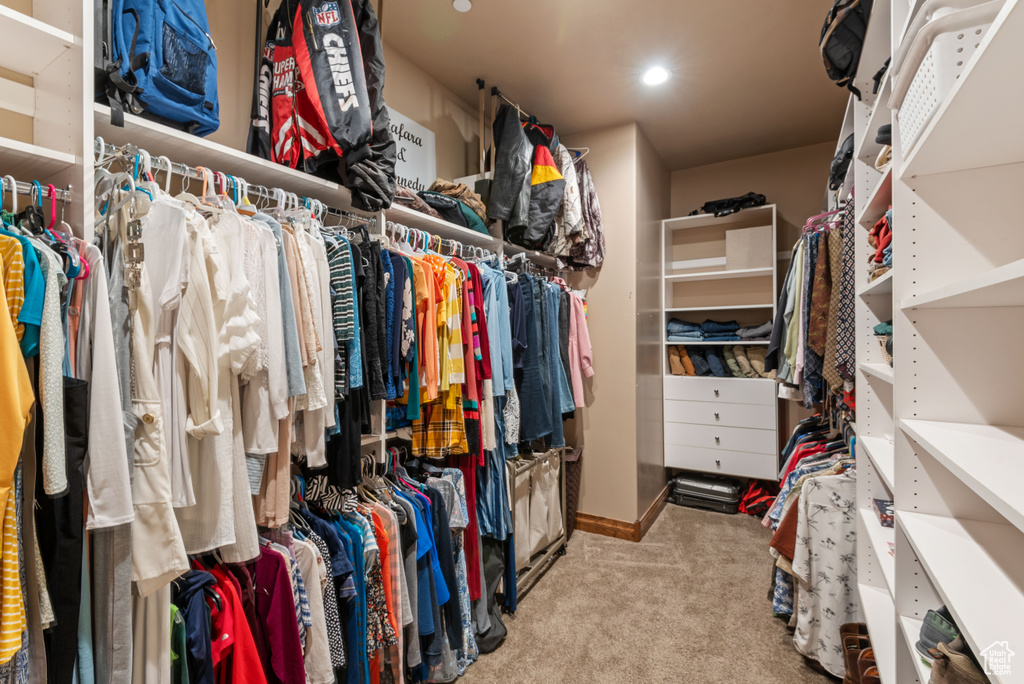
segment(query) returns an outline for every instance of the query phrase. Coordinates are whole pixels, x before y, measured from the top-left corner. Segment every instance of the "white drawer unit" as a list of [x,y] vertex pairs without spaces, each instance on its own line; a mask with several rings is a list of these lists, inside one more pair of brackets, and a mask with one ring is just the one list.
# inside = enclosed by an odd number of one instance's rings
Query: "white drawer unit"
[[718,404],[700,401],[685,401],[665,400],[664,423],[686,423],[719,427],[733,427],[776,431],[776,404],[767,405],[747,404]]
[[664,428],[666,446],[686,446],[706,448],[724,451],[735,451],[774,455],[778,448],[775,430],[766,430],[666,422]]
[[670,376],[665,378],[664,387],[664,399],[669,400],[702,401],[719,403],[776,405],[776,382],[768,379],[689,377],[678,377]]
[[772,480],[776,480],[778,475],[777,457],[773,454],[763,454],[722,450],[718,449],[672,445],[665,445],[665,467],[744,477]]

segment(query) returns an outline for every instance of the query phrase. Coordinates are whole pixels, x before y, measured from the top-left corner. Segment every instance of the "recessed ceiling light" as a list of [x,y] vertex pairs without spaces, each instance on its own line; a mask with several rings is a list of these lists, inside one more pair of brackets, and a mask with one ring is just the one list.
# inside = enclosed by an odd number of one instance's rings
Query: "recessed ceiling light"
[[469,12],[472,6],[471,0],[453,0],[453,7],[456,11],[461,12]]
[[670,78],[671,72],[665,68],[660,66],[656,66],[648,69],[643,75],[641,80],[645,85],[652,86],[663,84]]

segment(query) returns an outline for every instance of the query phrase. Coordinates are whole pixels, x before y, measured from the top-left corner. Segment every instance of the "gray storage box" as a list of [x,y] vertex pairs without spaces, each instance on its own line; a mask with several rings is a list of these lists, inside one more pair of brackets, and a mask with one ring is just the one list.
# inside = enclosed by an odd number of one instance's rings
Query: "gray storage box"
[[737,513],[741,495],[742,484],[740,480],[699,473],[684,473],[677,476],[670,481],[669,501],[675,504],[733,514]]

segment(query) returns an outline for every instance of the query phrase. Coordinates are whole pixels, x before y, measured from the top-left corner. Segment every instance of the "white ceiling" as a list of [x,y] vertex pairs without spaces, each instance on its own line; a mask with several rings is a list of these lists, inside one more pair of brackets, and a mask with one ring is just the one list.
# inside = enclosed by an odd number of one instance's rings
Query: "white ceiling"
[[[847,93],[827,80],[817,49],[817,40],[830,0],[474,0],[471,12],[457,13],[449,0],[384,0],[384,37],[387,44],[455,92],[474,108],[478,105],[475,78],[482,77],[528,111],[567,134],[636,120],[672,170],[832,140],[838,136]],[[643,70],[656,63],[672,69],[673,79],[654,89],[638,82]]]

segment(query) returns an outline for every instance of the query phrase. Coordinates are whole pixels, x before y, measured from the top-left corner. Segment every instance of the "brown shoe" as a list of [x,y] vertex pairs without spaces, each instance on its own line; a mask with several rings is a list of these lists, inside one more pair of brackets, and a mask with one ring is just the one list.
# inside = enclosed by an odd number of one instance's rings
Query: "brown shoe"
[[857,662],[861,651],[870,647],[870,641],[868,636],[853,634],[847,634],[842,636],[843,644],[843,650],[846,673],[843,680],[843,684],[861,684]]
[[862,650],[858,658],[857,664],[859,680],[862,684],[864,684],[864,678],[867,670],[876,666],[873,649],[869,647]]
[[949,644],[939,642],[938,649],[933,649],[930,653],[935,657],[932,667],[931,684],[987,684],[988,680],[967,654],[967,648],[961,635]]
[[878,668],[875,665],[865,670],[862,676],[861,684],[881,684]]

